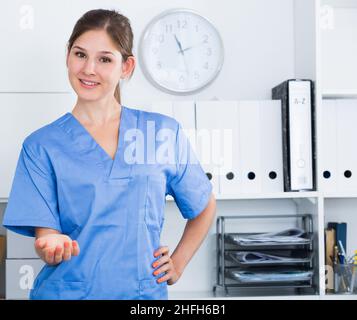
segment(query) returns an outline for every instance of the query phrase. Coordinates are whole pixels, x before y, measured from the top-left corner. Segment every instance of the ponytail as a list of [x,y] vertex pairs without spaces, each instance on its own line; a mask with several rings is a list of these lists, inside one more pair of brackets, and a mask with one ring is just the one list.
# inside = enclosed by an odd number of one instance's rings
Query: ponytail
[[114,94],[114,96],[118,103],[121,104],[120,88],[119,82],[115,89]]

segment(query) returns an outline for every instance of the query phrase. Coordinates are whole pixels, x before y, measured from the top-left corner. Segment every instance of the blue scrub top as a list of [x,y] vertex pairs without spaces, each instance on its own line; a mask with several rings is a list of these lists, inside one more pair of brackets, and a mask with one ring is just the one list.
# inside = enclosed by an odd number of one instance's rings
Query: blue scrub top
[[164,221],[165,195],[172,195],[184,219],[192,219],[199,215],[207,206],[212,190],[212,186],[197,159],[179,123],[172,118],[161,114],[137,110],[122,106],[120,120],[118,147],[114,160],[108,155],[74,116],[70,113],[65,114],[53,122],[33,132],[23,142],[3,222],[4,227],[26,236],[35,236],[35,227],[46,227],[55,229],[78,241],[81,251],[79,255],[55,266],[45,265],[36,278],[29,299],[167,299],[167,281],[159,284],[155,281],[164,274],[154,276],[152,264],[156,259],[153,254],[160,246],[160,237]]

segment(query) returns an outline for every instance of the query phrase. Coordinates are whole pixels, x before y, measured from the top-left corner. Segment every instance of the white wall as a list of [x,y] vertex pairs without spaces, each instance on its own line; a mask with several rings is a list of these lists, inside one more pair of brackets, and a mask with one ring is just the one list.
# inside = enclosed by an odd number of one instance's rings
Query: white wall
[[[190,8],[204,15],[216,25],[222,36],[225,48],[225,62],[218,79],[203,91],[192,96],[180,97],[180,99],[210,99],[215,96],[223,100],[265,99],[270,97],[270,88],[286,79],[294,76],[294,41],[293,18],[293,0],[223,0],[219,1],[207,0],[190,1],[186,0],[153,0],[149,1],[127,0],[116,1],[110,0],[63,0],[59,2],[42,0],[15,0],[2,3],[0,26],[0,37],[9,49],[1,54],[5,57],[0,65],[10,75],[16,74],[16,81],[20,82],[26,70],[32,70],[32,87],[28,83],[28,88],[34,88],[40,78],[43,82],[36,85],[45,91],[64,91],[72,89],[66,81],[65,52],[66,43],[76,20],[86,11],[95,8],[116,8],[131,20],[134,36],[134,54],[137,54],[139,39],[146,25],[154,16],[167,9],[179,7]],[[152,99],[156,100],[160,99],[169,100],[178,98],[162,92],[151,86],[143,75],[139,62],[135,74],[129,83],[124,84],[123,92],[124,102],[129,105]],[[19,9],[24,5],[31,5],[34,16],[34,30],[21,30],[19,26],[22,14]],[[10,91],[6,82],[0,82],[0,91]],[[47,76],[45,85],[43,80]],[[17,91],[22,91],[20,86]]]

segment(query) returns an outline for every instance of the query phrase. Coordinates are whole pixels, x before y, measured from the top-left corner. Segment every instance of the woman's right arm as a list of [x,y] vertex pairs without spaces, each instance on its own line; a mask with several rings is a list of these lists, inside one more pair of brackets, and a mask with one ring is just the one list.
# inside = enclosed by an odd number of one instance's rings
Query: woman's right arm
[[36,238],[35,243],[35,249],[40,258],[46,263],[52,265],[56,265],[60,263],[64,260],[67,261],[71,259],[71,256],[75,256],[79,255],[80,251],[79,246],[77,241],[72,241],[72,239],[66,235],[62,234],[58,231],[54,229],[38,227],[39,228],[35,228],[35,234]]

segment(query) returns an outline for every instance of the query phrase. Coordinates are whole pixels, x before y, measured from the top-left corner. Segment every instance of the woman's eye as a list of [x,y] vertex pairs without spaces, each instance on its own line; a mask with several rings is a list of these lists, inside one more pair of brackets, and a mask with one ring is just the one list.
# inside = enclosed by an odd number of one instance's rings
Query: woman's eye
[[106,57],[103,57],[101,58],[104,63],[108,63],[112,61],[110,59]]
[[[111,59],[110,59],[106,57],[102,57],[101,59],[100,57],[100,61],[105,62],[103,63],[107,63],[111,62]],[[76,52],[75,55],[80,58],[84,58],[85,56],[86,55],[82,52]]]
[[76,52],[75,54],[76,56],[81,58],[85,56],[84,53],[80,52]]

